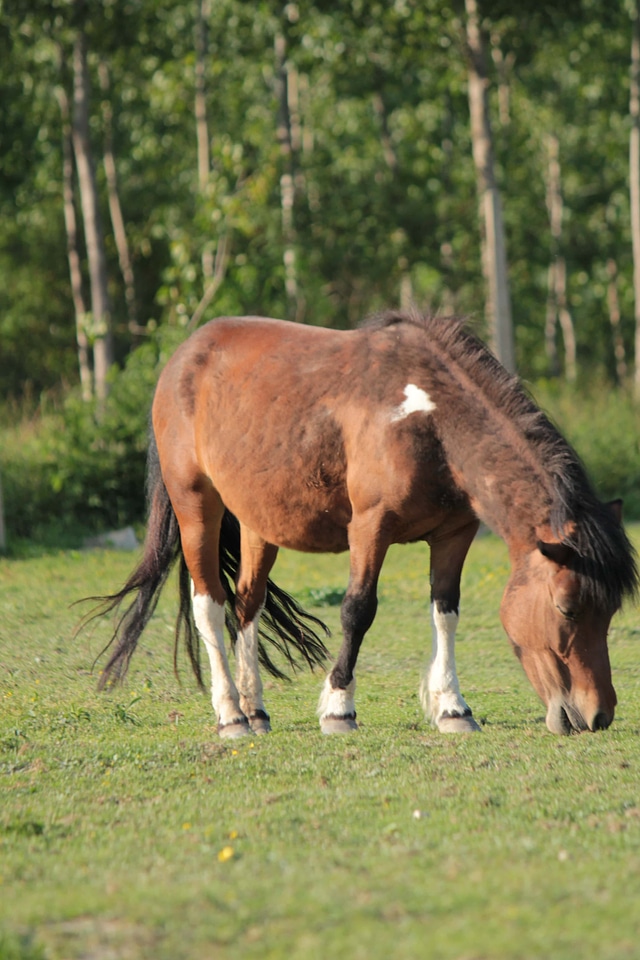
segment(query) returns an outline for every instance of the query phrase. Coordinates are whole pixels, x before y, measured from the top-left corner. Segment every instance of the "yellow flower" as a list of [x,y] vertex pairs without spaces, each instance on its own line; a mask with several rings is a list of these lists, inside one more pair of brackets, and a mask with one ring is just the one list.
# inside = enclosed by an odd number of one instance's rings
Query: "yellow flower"
[[183,822],[182,828],[183,830],[187,830],[191,829],[191,823],[187,822],[185,822],[184,824]]
[[233,840],[237,839],[239,835],[238,831],[234,829],[229,832],[229,839]]
[[218,860],[221,862],[226,862],[234,857],[234,849],[230,846],[226,846],[220,850],[218,854]]

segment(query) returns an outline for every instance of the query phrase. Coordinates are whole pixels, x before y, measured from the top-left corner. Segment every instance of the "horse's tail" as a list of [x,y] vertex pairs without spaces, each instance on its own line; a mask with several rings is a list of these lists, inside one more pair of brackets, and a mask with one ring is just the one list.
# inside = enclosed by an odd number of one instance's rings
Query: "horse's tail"
[[182,553],[178,523],[161,475],[155,438],[151,430],[147,461],[147,500],[148,514],[147,529],[142,559],[121,589],[112,595],[89,598],[100,602],[84,621],[82,625],[119,608],[126,599],[133,595],[133,600],[120,616],[113,636],[102,653],[113,647],[108,660],[101,673],[99,688],[118,683],[125,676],[141,635],[154,612],[163,586],[175,562]]
[[[112,595],[91,598],[100,602],[84,623],[115,610],[133,594],[133,600],[120,616],[113,636],[102,653],[115,644],[100,677],[99,688],[115,684],[124,679],[140,637],[155,610],[161,591],[174,564],[179,558],[179,605],[174,652],[174,667],[177,673],[177,657],[180,639],[183,634],[189,659],[199,686],[204,689],[199,657],[199,638],[192,612],[190,575],[182,551],[179,526],[161,474],[156,441],[151,431],[147,465],[147,489],[148,523],[142,559],[121,589]],[[300,657],[312,668],[325,662],[329,653],[312,626],[317,626],[328,635],[330,631],[321,620],[305,612],[292,597],[268,580],[266,598],[259,631],[259,655],[261,663],[275,677],[286,679],[286,675],[272,662],[264,643],[274,646],[294,670],[298,668]],[[234,611],[234,587],[240,559],[239,521],[226,510],[223,520],[220,538],[220,574],[227,596],[226,623],[234,643],[237,631],[237,622]]]

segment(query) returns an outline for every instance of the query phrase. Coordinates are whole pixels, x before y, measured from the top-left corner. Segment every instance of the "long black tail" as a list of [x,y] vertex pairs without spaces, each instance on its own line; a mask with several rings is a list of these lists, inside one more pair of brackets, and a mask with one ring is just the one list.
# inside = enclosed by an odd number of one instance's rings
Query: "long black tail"
[[[199,654],[199,638],[192,611],[189,573],[182,552],[178,523],[161,475],[156,443],[152,433],[149,448],[147,470],[148,524],[142,560],[121,589],[115,594],[92,598],[100,602],[83,624],[119,608],[133,594],[133,600],[120,616],[113,636],[103,653],[113,647],[99,682],[99,689],[116,684],[124,678],[140,637],[155,610],[161,591],[174,564],[179,559],[179,602],[174,653],[174,666],[177,672],[178,649],[183,635],[189,659],[199,686],[204,689]],[[274,646],[293,670],[298,669],[304,661],[311,669],[324,663],[330,654],[314,627],[329,635],[329,630],[321,620],[305,612],[292,597],[268,579],[266,599],[259,630],[259,658],[266,670],[276,677],[286,679],[286,675],[270,658],[267,645]],[[237,631],[237,622],[234,611],[235,597],[234,587],[240,559],[240,535],[238,520],[226,510],[223,521],[220,539],[220,558],[221,578],[227,594],[226,623],[234,643]]]

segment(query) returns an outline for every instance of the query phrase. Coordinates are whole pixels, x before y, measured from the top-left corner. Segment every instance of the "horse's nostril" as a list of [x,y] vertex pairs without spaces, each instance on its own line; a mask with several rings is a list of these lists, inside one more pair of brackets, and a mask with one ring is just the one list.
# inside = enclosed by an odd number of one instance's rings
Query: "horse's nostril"
[[608,715],[605,712],[601,711],[593,718],[592,725],[592,731],[602,730],[607,729],[611,721]]

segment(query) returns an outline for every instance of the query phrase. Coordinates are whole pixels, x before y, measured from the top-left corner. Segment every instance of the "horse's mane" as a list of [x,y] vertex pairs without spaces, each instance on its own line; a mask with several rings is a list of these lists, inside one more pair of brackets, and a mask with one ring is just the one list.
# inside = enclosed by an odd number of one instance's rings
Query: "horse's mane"
[[610,508],[599,500],[580,457],[548,417],[536,404],[519,379],[508,372],[485,345],[469,328],[463,318],[425,315],[414,312],[389,312],[368,319],[363,326],[369,329],[382,329],[400,325],[410,325],[424,331],[426,348],[436,349],[446,355],[449,363],[460,368],[480,389],[487,403],[508,417],[525,442],[536,454],[536,459],[548,479],[551,498],[550,524],[554,534],[575,551],[575,570],[581,574],[584,597],[600,607],[612,610],[619,608],[625,596],[633,596],[638,592],[639,580],[635,551],[622,527],[615,518]]

